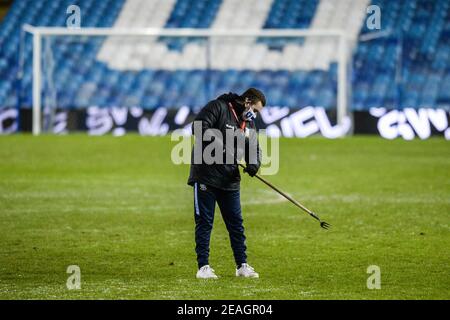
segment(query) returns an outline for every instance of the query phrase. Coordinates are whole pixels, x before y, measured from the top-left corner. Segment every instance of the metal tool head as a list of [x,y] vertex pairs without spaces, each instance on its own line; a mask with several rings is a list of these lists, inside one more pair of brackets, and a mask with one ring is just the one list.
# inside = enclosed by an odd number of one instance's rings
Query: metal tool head
[[331,225],[324,221],[321,221],[320,224],[321,227],[327,230],[331,228]]

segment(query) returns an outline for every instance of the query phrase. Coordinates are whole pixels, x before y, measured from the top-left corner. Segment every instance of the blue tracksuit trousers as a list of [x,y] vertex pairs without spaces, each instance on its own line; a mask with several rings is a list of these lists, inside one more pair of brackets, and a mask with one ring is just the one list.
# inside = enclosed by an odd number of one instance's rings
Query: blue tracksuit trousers
[[209,256],[210,239],[213,226],[215,206],[217,202],[229,234],[231,245],[233,252],[235,261],[237,266],[247,262],[246,249],[243,221],[240,203],[240,190],[227,191],[219,189],[199,183],[194,183],[194,212],[196,228],[195,229],[195,235],[197,260],[199,268],[208,264]]

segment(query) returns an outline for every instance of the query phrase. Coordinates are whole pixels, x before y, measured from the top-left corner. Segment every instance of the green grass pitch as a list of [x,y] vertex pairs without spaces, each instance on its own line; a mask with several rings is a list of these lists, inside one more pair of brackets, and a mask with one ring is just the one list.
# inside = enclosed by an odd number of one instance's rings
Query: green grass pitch
[[[40,136],[18,135],[0,137],[0,299],[450,299],[450,143],[437,137],[426,141],[385,140],[375,137],[356,137],[336,140],[316,139],[280,139],[280,169],[278,175],[265,177],[312,209],[333,226],[330,231],[323,230],[315,220],[275,194],[258,180],[243,176],[242,201],[248,248],[249,263],[260,273],[260,279],[239,279],[234,276],[234,264],[226,230],[218,209],[212,236],[210,263],[221,278],[215,281],[195,280],[193,189],[186,185],[188,165],[172,165],[169,152],[175,143],[168,137],[144,137],[129,135],[118,138],[110,136],[96,137],[76,134],[67,136]],[[68,265],[78,265],[81,270],[81,290],[68,290],[66,286]],[[367,284],[369,265],[378,265],[381,271],[381,289],[368,290]]]

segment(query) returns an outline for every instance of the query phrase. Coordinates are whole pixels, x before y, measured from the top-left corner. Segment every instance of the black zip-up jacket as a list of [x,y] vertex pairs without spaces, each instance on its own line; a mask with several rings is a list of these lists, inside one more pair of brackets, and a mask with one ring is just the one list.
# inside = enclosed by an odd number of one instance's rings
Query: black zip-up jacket
[[[220,165],[216,163],[208,164],[201,157],[201,163],[198,164],[194,163],[194,148],[192,154],[190,172],[188,184],[193,186],[195,182],[201,183],[224,190],[239,190],[240,186],[240,174],[235,155],[237,155],[236,145],[228,147],[224,141],[222,150],[223,152],[223,161]],[[196,144],[203,138],[194,132],[194,122],[201,121],[202,135],[208,129],[217,129],[221,132],[223,139],[226,140],[226,129],[233,129],[243,135],[244,134],[240,128],[242,121],[241,117],[244,107],[237,103],[238,95],[233,93],[220,95],[216,100],[210,101],[198,114],[194,120],[192,129],[195,136]],[[255,164],[259,169],[261,162],[261,153],[257,139],[256,129],[249,136],[245,138],[245,162]],[[256,156],[249,160],[249,155],[255,155],[255,152],[249,153],[249,146],[256,145]],[[230,152],[234,158],[233,163],[226,162],[226,152]],[[202,151],[212,142],[202,141]],[[231,109],[233,107],[238,118],[237,120]],[[254,129],[254,123],[246,122],[247,127],[253,125]]]

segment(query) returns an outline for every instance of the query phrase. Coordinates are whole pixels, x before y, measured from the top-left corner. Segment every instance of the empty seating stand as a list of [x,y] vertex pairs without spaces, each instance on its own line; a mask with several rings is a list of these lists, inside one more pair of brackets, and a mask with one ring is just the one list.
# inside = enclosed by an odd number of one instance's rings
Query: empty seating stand
[[[270,105],[297,107],[311,105],[334,108],[336,104],[336,88],[337,68],[334,62],[326,69],[305,69],[291,70],[272,68],[265,70],[235,69],[171,68],[150,68],[138,63],[132,68],[121,69],[98,58],[115,54],[118,65],[130,63],[135,53],[133,49],[112,52],[102,49],[107,39],[103,37],[83,39],[56,37],[50,44],[55,69],[53,75],[58,107],[65,108],[83,108],[94,105],[103,107],[116,106],[141,106],[145,108],[190,106],[194,108],[201,106],[211,98],[221,93],[231,91],[241,92],[251,85],[266,91]],[[371,107],[406,108],[430,107],[450,109],[450,19],[449,0],[410,0],[406,1],[372,0],[371,4],[379,5],[382,13],[382,30],[393,30],[392,34],[383,38],[364,42],[356,40],[353,52],[351,80],[352,84],[352,110],[366,110]],[[184,0],[151,0],[153,8],[144,12],[149,2],[134,0],[40,0],[16,0],[0,25],[0,107],[31,107],[32,97],[32,47],[29,35],[25,38],[24,77],[18,81],[20,31],[23,24],[38,26],[66,26],[66,8],[73,3],[81,7],[82,13],[82,27],[114,27],[120,19],[120,26],[158,26],[169,28],[216,28],[233,24],[233,15],[221,15],[220,9],[226,0],[191,1]],[[253,25],[264,28],[311,28],[313,22],[326,26],[328,22],[313,20],[321,0],[274,0],[264,2],[270,6],[266,7],[256,1],[250,4],[268,16],[262,22],[251,18],[252,11],[240,16],[236,26]],[[162,44],[158,50],[150,52],[142,45],[140,51],[154,58],[168,54],[184,52],[187,65],[199,58],[199,49],[189,44],[200,43],[201,39],[171,38],[160,37],[157,42]],[[291,43],[302,46],[306,39],[255,39],[255,45],[266,45],[263,59],[270,59],[272,52],[278,52]],[[168,13],[163,22],[158,20],[158,8]],[[363,23],[360,34],[373,32]],[[120,16],[126,6],[132,13]],[[244,54],[244,49],[237,47],[237,54]],[[318,52],[317,59],[325,58]],[[240,4],[229,1],[231,6]]]

